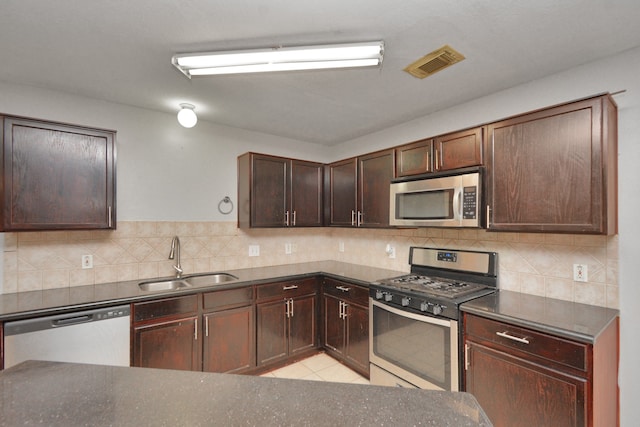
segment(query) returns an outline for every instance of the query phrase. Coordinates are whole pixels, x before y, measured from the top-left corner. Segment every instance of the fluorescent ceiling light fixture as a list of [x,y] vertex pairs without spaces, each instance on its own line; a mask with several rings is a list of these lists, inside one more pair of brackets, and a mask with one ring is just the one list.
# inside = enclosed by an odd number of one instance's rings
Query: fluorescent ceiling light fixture
[[183,54],[173,55],[172,64],[188,77],[192,76],[287,71],[363,67],[372,67],[379,66],[383,61],[384,44],[381,40],[374,42],[296,47],[283,47],[238,51],[227,51]]

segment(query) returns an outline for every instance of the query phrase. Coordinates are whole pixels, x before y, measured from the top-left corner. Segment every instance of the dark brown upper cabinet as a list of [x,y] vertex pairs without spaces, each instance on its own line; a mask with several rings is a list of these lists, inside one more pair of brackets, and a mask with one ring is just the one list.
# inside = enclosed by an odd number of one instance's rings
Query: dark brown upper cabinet
[[314,227],[323,225],[323,164],[254,153],[247,153],[238,157],[238,227],[243,228],[276,227]]
[[433,172],[433,139],[426,139],[395,148],[396,178],[416,175]]
[[3,123],[2,143],[2,199],[2,231],[98,229],[116,229],[115,193],[116,177],[115,132],[18,117],[0,116]]
[[617,234],[617,108],[610,95],[604,95],[526,114],[488,125],[489,148],[487,158],[488,193],[487,212],[489,230],[504,231],[609,234]]
[[329,225],[334,226],[363,227],[389,227],[389,209],[390,183],[394,176],[395,157],[393,149],[389,149],[333,163],[327,166],[328,180],[328,193]]
[[484,128],[479,127],[436,137],[434,140],[434,159],[435,163],[434,168],[435,171],[444,171],[474,166],[478,166],[483,164],[483,132]]

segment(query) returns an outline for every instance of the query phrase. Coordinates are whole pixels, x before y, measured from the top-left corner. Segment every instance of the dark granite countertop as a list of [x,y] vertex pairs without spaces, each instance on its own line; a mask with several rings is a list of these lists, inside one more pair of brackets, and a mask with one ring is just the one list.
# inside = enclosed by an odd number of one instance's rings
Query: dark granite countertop
[[544,332],[593,345],[599,335],[619,314],[618,310],[560,300],[503,290],[495,294],[486,296],[464,303],[461,307],[462,311],[488,318]]
[[360,426],[384,425],[389,426],[429,425],[462,427],[467,426],[492,426],[473,396],[468,393],[405,389],[400,388],[245,376],[237,375],[48,362],[28,361],[0,373],[0,426],[33,425],[62,426],[230,426],[337,426],[341,425]]
[[69,311],[110,306],[170,296],[175,296],[198,292],[238,287],[284,279],[295,279],[321,274],[367,286],[375,280],[402,275],[407,273],[334,261],[315,262],[251,268],[225,271],[237,276],[239,280],[222,284],[203,285],[179,290],[152,292],[141,291],[137,284],[143,280],[120,282],[28,292],[4,294],[0,295],[0,321],[5,321]]

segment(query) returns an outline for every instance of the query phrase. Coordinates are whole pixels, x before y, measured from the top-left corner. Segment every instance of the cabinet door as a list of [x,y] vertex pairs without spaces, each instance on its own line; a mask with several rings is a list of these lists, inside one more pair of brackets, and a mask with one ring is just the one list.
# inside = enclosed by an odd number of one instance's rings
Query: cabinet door
[[291,300],[288,320],[289,324],[289,342],[288,353],[291,357],[297,353],[312,349],[317,346],[317,317],[316,313],[317,305],[317,298],[315,294],[309,296],[294,298]]
[[323,296],[323,323],[324,327],[323,334],[324,347],[329,351],[343,358],[345,342],[345,327],[343,318],[341,316],[343,301],[331,295],[325,293]]
[[5,117],[2,143],[4,157],[2,174],[4,194],[2,214],[2,231],[80,229],[104,229],[115,228],[115,132],[82,128],[66,125],[19,118]]
[[347,315],[346,332],[346,359],[348,364],[364,375],[368,377],[369,373],[369,312],[368,307],[361,306],[349,303],[346,308]]
[[328,166],[329,174],[329,225],[338,226],[355,226],[357,198],[357,166],[356,159],[353,158],[331,164]]
[[556,427],[561,426],[587,426],[586,404],[588,387],[586,380],[555,371],[496,350],[467,341],[467,354],[469,367],[466,372],[466,391],[473,394],[492,422],[496,427],[507,426],[511,427],[518,426]]
[[359,188],[358,212],[360,216],[358,219],[358,225],[365,227],[389,227],[390,193],[390,183],[394,176],[394,150],[386,150],[363,156],[358,158],[359,164]]
[[395,148],[396,177],[403,177],[433,172],[433,167],[432,155],[433,151],[433,139],[428,139],[419,141],[399,147]]
[[286,307],[286,300],[278,300],[270,302],[256,304],[257,326],[257,362],[258,366],[264,365],[277,360],[286,358],[288,353],[287,336],[287,321],[285,313]]
[[200,348],[198,339],[199,335],[197,317],[191,317],[171,321],[134,327],[133,366],[142,367],[182,370],[201,370],[200,361]]
[[289,202],[287,198],[288,194],[287,187],[287,178],[290,166],[290,162],[288,159],[276,157],[259,155],[255,154],[252,160],[252,174],[251,185],[252,189],[251,200],[251,227],[281,227],[285,226],[285,213],[288,209]]
[[237,373],[255,366],[255,322],[253,305],[206,314],[203,317],[204,326],[203,345],[203,372]]
[[300,227],[323,226],[323,165],[316,163],[295,160],[291,160],[291,167],[292,176],[291,181],[291,200],[290,225]]
[[482,165],[483,159],[483,128],[476,128],[445,135],[435,138],[435,171],[443,171],[473,166]]
[[616,188],[617,152],[615,140],[615,107],[607,96],[569,104],[525,115],[489,125],[488,176],[488,228],[492,230],[562,232],[603,234],[617,232]]

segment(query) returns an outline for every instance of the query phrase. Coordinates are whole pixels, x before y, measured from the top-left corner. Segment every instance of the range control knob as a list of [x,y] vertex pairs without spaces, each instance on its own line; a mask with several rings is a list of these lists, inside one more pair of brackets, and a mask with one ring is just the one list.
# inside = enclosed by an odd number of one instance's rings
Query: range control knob
[[401,304],[403,306],[408,306],[411,300],[411,298],[409,297],[402,297]]
[[443,306],[439,305],[440,304],[435,304],[432,311],[434,315],[439,315],[441,314],[443,310]]
[[385,293],[384,295],[384,299],[387,303],[388,302],[392,301],[392,294],[390,293]]
[[420,303],[420,311],[424,312],[428,312],[428,308],[430,304],[428,302],[424,301]]
[[382,299],[384,294],[382,291],[378,290],[376,290],[375,297],[378,300]]

